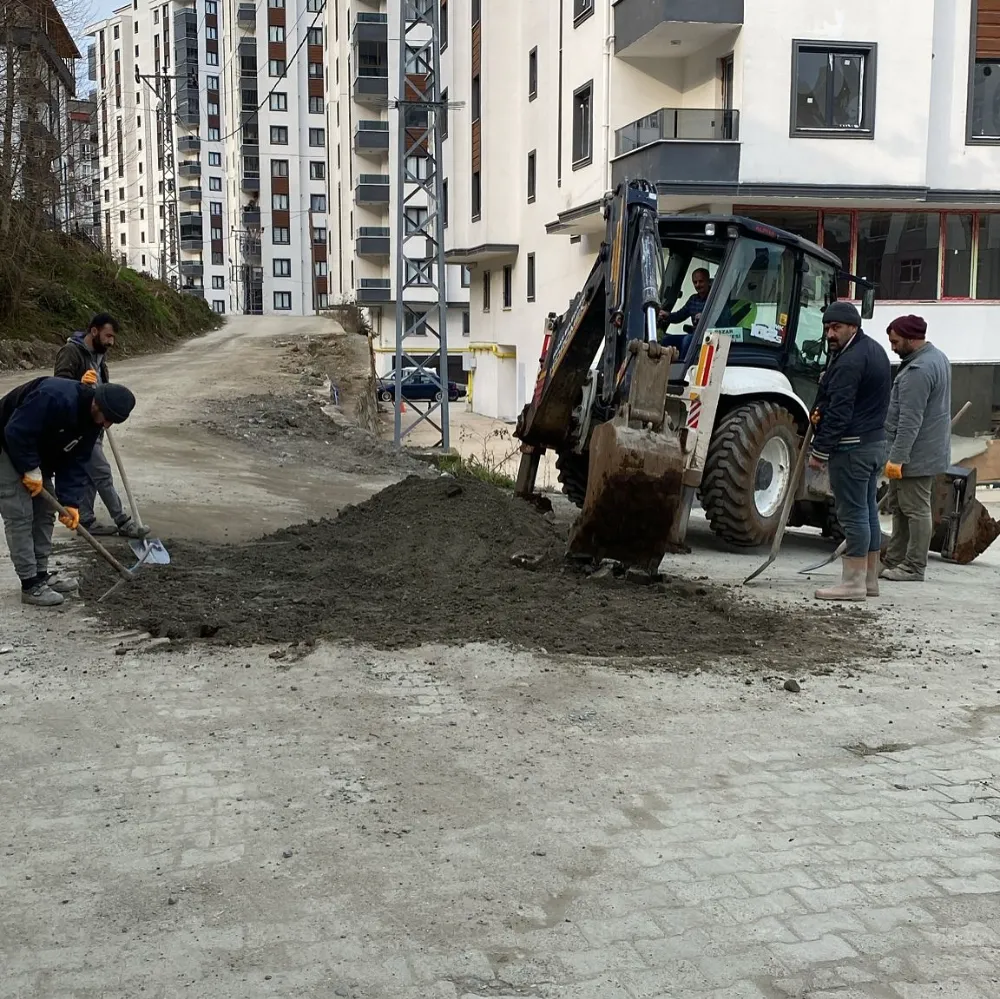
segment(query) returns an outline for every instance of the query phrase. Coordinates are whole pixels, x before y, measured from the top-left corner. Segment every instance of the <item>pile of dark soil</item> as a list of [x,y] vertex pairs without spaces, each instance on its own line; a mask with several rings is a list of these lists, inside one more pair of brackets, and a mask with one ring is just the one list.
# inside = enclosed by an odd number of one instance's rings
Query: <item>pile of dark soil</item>
[[[432,643],[503,642],[534,649],[616,659],[642,658],[673,668],[736,665],[794,669],[798,673],[870,656],[874,652],[865,614],[765,606],[743,600],[733,590],[680,580],[645,586],[620,579],[593,580],[564,561],[565,532],[528,505],[474,478],[442,476],[431,479],[407,478],[360,505],[344,509],[336,520],[297,525],[246,544],[214,546],[168,542],[173,564],[144,570],[137,581],[94,609],[111,623],[178,639],[207,638],[232,644],[302,641],[320,637],[349,640],[389,648]],[[83,595],[91,603],[109,586],[106,570],[96,565],[84,574]],[[535,569],[521,568],[510,560],[518,552],[542,557]]]

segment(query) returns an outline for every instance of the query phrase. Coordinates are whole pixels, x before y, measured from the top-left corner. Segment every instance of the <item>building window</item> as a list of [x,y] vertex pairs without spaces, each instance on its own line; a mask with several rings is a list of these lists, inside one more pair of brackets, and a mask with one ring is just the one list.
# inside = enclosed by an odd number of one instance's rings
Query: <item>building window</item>
[[287,178],[289,175],[289,161],[281,159],[275,159],[271,161],[271,177],[283,177]]
[[323,32],[321,28],[317,27],[311,27],[307,29],[307,45],[320,46],[323,44]]
[[219,76],[206,76],[206,89],[210,91],[219,91]]
[[873,138],[875,117],[876,45],[865,43],[838,43],[834,45],[797,40],[793,44],[793,80],[791,136]]
[[326,277],[328,274],[328,263],[324,260],[314,262],[314,275],[317,277]]
[[268,0],[268,7],[275,9],[281,9],[285,7],[285,0]]
[[273,276],[282,278],[291,277],[291,258],[274,258],[272,262],[273,268]]
[[274,77],[282,78],[286,76],[286,64],[285,60],[273,59],[269,61],[269,76]]
[[426,235],[426,225],[428,217],[428,209],[421,207],[409,206],[404,209],[404,227],[405,235],[409,236],[421,234]]
[[325,130],[321,128],[310,128],[308,132],[308,141],[310,147],[325,147]]
[[285,126],[270,126],[270,140],[272,144],[288,145],[288,128]]
[[506,311],[512,308],[512,301],[513,269],[511,265],[505,265],[502,273],[503,283],[503,307]]
[[272,193],[272,211],[289,211],[289,195],[282,193]]
[[481,19],[481,0],[471,0],[471,22],[473,26],[477,25]]
[[462,312],[462,337],[469,337],[471,332],[470,312],[466,310]]
[[209,177],[209,190],[215,192],[222,192],[222,181],[221,177]]
[[317,296],[317,308],[325,309],[329,307],[329,295],[326,293],[319,293]]
[[448,5],[447,0],[441,0],[439,18],[440,50],[443,51],[447,49],[449,42],[449,28]]
[[213,311],[218,314],[225,314],[225,306],[226,304],[224,300],[213,300],[212,307]]
[[308,108],[310,114],[322,114],[324,111],[324,101],[322,96],[309,96]]
[[325,213],[327,210],[327,199],[325,194],[312,194],[310,198],[310,207],[311,211],[319,213]]
[[224,276],[219,276],[217,275],[212,277],[212,288],[215,290],[219,290],[224,289],[225,285],[225,281]]
[[218,167],[221,166],[221,153],[217,151],[208,153],[208,166]]
[[272,92],[269,96],[269,110],[280,112],[288,110],[288,101],[286,92]]
[[222,202],[210,202],[210,215],[217,216],[222,216]]
[[206,64],[212,66],[219,66],[220,64],[218,51],[206,51]]
[[487,270],[483,272],[482,289],[482,312],[490,312],[491,278],[491,272]]
[[124,210],[121,210],[119,214],[120,216],[120,224],[124,224],[126,220],[125,214],[126,214]]
[[448,112],[448,107],[449,93],[448,88],[444,88],[441,93],[441,106],[439,112],[441,119],[441,135],[443,140],[448,138],[449,117]]
[[537,96],[538,86],[538,55],[537,48],[533,48],[529,53],[528,80],[528,93],[529,101],[535,100]]
[[480,120],[481,114],[481,79],[479,73],[472,78],[471,99],[471,120],[474,122]]
[[[321,12],[324,6],[325,0],[307,0],[307,11],[315,13]],[[334,5],[335,18],[337,9]]]
[[481,176],[479,171],[475,171],[472,176],[471,202],[472,212],[472,221],[478,221],[481,217]]
[[534,253],[527,254],[526,263],[527,275],[526,282],[527,286],[526,291],[526,297],[528,302],[534,302],[536,298],[536,258]]
[[292,309],[292,297],[290,292],[284,291],[275,291],[273,294],[274,309],[286,311]]
[[283,25],[270,25],[268,29],[268,36],[269,42],[278,43],[285,41],[285,30]]
[[574,91],[573,100],[572,147],[573,169],[584,167],[592,163],[593,147],[593,80]]
[[209,15],[217,15],[218,9],[216,0],[206,0],[205,7],[205,13]]
[[408,284],[416,286],[430,286],[433,282],[433,260],[429,258],[423,259],[405,258],[406,280]]
[[214,241],[221,241],[223,237],[223,230],[221,226],[212,226],[210,230],[210,239]]
[[970,73],[967,122],[967,142],[1000,143],[1000,35],[997,31],[997,7],[989,0],[973,0],[972,8],[973,12],[970,61]]
[[286,227],[272,227],[272,243],[276,245],[290,245],[290,230]]
[[327,241],[327,227],[315,227],[313,231],[313,243],[319,245],[325,245]]
[[322,79],[324,75],[324,68],[322,62],[308,62],[308,77],[315,79]]
[[536,151],[532,150],[528,155],[527,172],[527,199],[528,203],[533,203],[536,199]]
[[219,127],[208,127],[208,141],[220,141],[220,131]]
[[224,264],[223,253],[222,251],[218,251],[212,250],[211,261],[213,266],[221,266]]
[[422,156],[410,155],[405,158],[404,169],[407,180],[420,180],[427,181],[430,177],[430,159],[426,156]]
[[443,178],[442,185],[442,219],[443,227],[447,229],[449,222],[449,195],[448,180]]
[[461,265],[461,288],[469,288],[471,284],[472,271],[470,265]]
[[205,28],[205,36],[207,40],[211,40],[218,41],[218,28],[210,26]]
[[578,26],[587,19],[594,13],[594,0],[574,0],[574,26]]
[[309,174],[310,180],[325,180],[326,176],[326,165],[325,161],[310,161],[309,166]]

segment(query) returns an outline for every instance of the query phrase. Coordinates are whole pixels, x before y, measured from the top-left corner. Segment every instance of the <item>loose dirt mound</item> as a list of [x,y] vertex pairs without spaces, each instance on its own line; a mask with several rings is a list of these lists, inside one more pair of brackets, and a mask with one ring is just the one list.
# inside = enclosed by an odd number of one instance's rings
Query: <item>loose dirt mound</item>
[[[531,507],[476,479],[443,476],[431,479],[408,478],[360,505],[344,509],[336,520],[294,526],[250,543],[217,547],[169,542],[172,565],[143,570],[138,581],[95,609],[110,622],[176,638],[208,638],[229,643],[301,641],[319,637],[353,640],[387,648],[434,642],[502,641],[527,648],[617,659],[643,657],[671,668],[752,664],[801,672],[873,654],[864,614],[768,607],[746,602],[723,588],[677,581],[645,587],[619,579],[592,580],[564,562],[565,533]],[[85,575],[83,593],[91,603],[109,586],[107,571],[94,565]],[[518,567],[510,560],[515,552],[542,556],[534,571]]]

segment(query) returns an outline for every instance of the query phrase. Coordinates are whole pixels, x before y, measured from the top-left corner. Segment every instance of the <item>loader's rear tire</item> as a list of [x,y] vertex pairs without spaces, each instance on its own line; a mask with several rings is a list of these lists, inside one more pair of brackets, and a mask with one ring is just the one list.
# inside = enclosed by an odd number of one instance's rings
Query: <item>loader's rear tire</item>
[[771,542],[777,530],[782,508],[790,483],[800,442],[796,420],[786,408],[772,402],[760,401],[742,405],[728,413],[715,428],[710,445],[700,492],[700,498],[712,530],[730,544],[742,547],[755,547]]
[[589,455],[572,452],[559,452],[557,456],[556,465],[558,472],[558,478],[562,486],[564,494],[578,507],[583,507],[587,489],[589,462]]

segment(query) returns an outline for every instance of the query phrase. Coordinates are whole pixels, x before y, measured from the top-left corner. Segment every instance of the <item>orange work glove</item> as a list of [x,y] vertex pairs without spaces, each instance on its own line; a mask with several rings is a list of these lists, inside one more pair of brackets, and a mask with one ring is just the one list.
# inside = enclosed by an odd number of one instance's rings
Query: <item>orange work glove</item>
[[820,412],[818,408],[813,410],[810,416],[810,421],[814,427],[819,425],[821,418]]
[[885,466],[885,474],[889,480],[900,480],[903,476],[903,465],[900,463],[890,463]]
[[22,482],[32,497],[37,497],[41,492],[43,488],[43,478],[41,469],[37,468],[25,473],[22,477]]
[[83,384],[90,385],[96,385],[98,382],[98,376],[96,371],[92,369],[88,369],[80,379]]
[[59,515],[59,521],[70,530],[76,530],[80,522],[80,518],[78,509],[73,507],[65,507],[66,513]]

